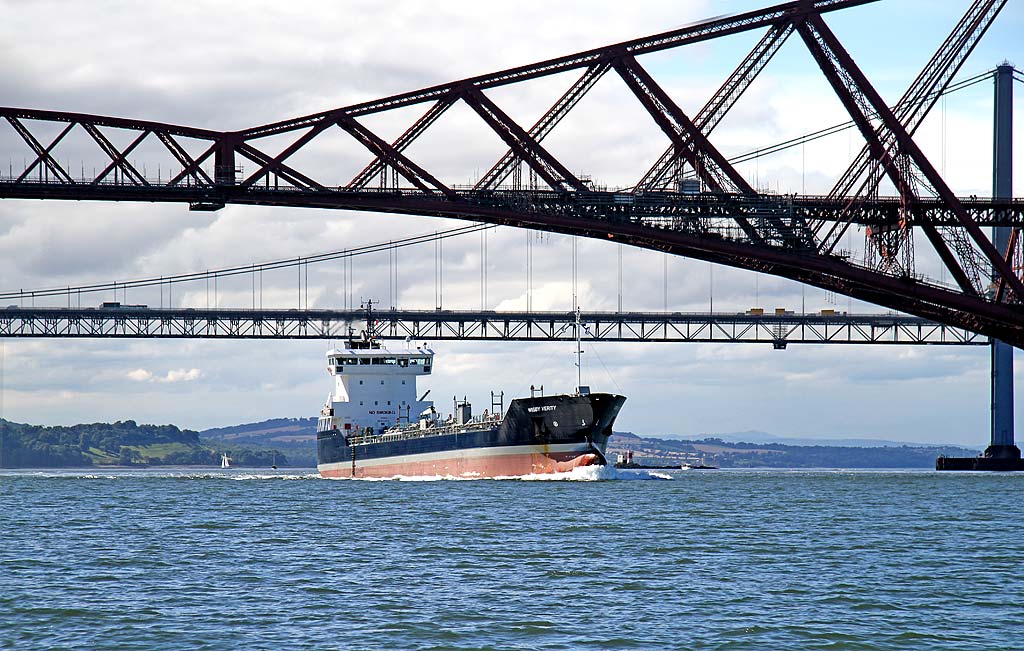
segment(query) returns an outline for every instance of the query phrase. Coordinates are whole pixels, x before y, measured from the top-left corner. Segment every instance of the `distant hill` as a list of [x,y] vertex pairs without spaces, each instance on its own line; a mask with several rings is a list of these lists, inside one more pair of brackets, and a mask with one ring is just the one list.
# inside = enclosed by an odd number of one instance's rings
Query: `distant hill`
[[294,466],[312,467],[316,465],[316,431],[317,417],[309,418],[281,418],[227,427],[216,428],[200,431],[199,436],[205,441],[220,441],[225,444],[240,445],[253,445],[285,450]]
[[938,455],[957,456],[976,456],[979,450],[955,446],[913,445],[901,443],[865,446],[816,444],[812,445],[794,445],[778,443],[734,442],[718,437],[690,440],[641,437],[631,433],[616,433],[610,439],[607,450],[609,461],[614,462],[617,456],[632,451],[634,462],[650,465],[680,465],[686,462],[700,461],[725,468],[755,467],[796,468],[934,468]]
[[755,430],[741,432],[723,433],[700,433],[693,439],[718,438],[728,442],[741,443],[776,443],[794,446],[862,447],[863,448],[912,446],[941,447],[949,444],[929,443],[915,443],[904,441],[869,438],[818,438],[783,436]]
[[269,449],[254,449],[225,442],[209,442],[200,439],[199,433],[169,425],[138,424],[128,420],[111,423],[98,423],[50,427],[0,421],[0,467],[10,468],[157,465],[220,465],[221,453],[227,453],[235,466],[253,466],[288,465],[289,459],[283,452]]

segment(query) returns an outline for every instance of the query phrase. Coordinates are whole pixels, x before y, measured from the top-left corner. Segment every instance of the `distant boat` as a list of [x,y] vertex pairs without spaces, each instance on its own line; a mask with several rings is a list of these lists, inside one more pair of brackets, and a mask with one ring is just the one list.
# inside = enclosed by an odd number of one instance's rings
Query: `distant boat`
[[222,453],[221,458],[221,468],[224,469],[230,468],[230,459],[226,453]]
[[718,469],[717,466],[710,465],[706,465],[703,458],[698,462],[684,462],[680,467],[680,469],[685,470],[695,470]]
[[272,469],[276,470],[278,467],[276,463],[276,451],[277,450],[273,451],[272,464]]

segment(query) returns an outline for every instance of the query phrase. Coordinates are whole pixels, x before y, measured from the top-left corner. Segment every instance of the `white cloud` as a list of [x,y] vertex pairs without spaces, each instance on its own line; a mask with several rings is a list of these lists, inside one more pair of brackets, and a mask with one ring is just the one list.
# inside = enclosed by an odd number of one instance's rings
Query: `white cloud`
[[125,376],[134,381],[139,382],[174,383],[195,381],[203,377],[202,371],[198,368],[184,369],[169,369],[165,375],[159,376],[148,370],[139,368],[127,373]]
[[166,375],[161,381],[170,383],[179,382],[190,382],[202,378],[202,371],[197,368],[192,368],[190,369],[177,369],[168,371]]
[[126,374],[129,379],[138,382],[145,382],[153,380],[154,377],[152,372],[139,368],[141,369],[136,369]]

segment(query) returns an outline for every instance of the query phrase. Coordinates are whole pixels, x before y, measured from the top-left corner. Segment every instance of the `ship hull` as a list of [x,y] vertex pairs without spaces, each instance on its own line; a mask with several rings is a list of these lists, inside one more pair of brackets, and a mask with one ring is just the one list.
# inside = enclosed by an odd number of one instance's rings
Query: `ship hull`
[[350,438],[337,430],[318,434],[318,470],[322,476],[332,478],[386,478],[398,476],[487,477],[507,477],[566,472],[578,467],[604,464],[604,450],[615,418],[626,398],[609,394],[593,394],[585,396],[554,396],[514,400],[501,423],[489,428],[471,427],[442,434],[411,435],[395,440],[349,445]]

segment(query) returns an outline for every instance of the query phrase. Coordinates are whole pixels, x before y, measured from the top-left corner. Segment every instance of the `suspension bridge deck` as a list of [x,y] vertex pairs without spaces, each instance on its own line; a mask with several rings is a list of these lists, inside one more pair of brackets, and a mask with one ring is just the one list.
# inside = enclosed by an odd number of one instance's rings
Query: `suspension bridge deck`
[[[790,344],[988,345],[988,338],[966,330],[916,317],[896,314],[798,313],[789,312],[760,314],[752,311],[737,313],[580,312],[581,338],[588,341],[706,343],[768,343],[781,350]],[[366,329],[368,321],[366,310],[232,309],[193,309],[128,306],[90,308],[12,307],[0,310],[0,337],[75,338],[341,339]],[[373,336],[394,340],[570,341],[576,338],[576,312],[455,311],[449,310],[374,310],[369,320]]]

